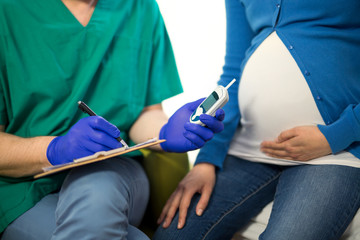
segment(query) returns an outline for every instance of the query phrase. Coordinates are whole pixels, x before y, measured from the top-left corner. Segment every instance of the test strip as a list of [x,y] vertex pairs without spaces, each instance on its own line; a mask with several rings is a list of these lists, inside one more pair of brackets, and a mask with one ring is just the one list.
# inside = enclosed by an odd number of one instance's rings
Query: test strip
[[236,80],[235,78],[225,87],[226,91]]

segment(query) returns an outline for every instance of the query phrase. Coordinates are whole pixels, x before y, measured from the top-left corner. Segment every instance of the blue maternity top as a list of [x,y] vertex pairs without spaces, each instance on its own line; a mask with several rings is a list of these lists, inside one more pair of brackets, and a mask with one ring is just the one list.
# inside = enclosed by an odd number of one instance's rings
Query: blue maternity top
[[226,112],[225,129],[222,133],[218,134],[201,150],[195,163],[209,162],[221,168],[235,131],[239,127],[240,114],[237,95],[239,82],[245,65],[254,52],[259,46],[274,30],[287,48],[296,62],[308,85],[317,107],[325,124],[318,127],[327,139],[334,154],[345,150],[360,158],[360,106],[360,84],[356,84],[360,78],[360,18],[357,14],[360,10],[360,1],[356,0],[343,1],[339,0],[304,0],[300,1],[280,0],[263,1],[259,0],[226,0],[227,22],[227,46],[224,69],[219,84],[226,85],[234,78],[238,79],[237,84],[229,89],[230,101],[224,108]]

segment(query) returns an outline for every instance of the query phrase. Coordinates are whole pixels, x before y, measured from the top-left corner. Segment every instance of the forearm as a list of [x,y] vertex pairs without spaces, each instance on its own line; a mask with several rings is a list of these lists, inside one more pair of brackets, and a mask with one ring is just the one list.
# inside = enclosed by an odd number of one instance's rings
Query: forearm
[[224,122],[224,131],[214,136],[214,138],[201,149],[197,157],[195,164],[204,162],[208,162],[220,168],[222,168],[223,163],[229,148],[231,140],[238,126],[240,119],[240,114],[238,102],[238,87],[240,83],[241,65],[245,57],[245,53],[251,44],[251,40],[254,35],[247,21],[244,7],[239,0],[225,0],[226,7],[227,27],[227,37],[225,63],[221,77],[217,84],[225,86],[233,79],[236,78],[237,80],[232,87],[228,89],[229,95],[229,101],[223,108],[226,114]]
[[[165,123],[166,125],[168,118],[162,109],[161,105],[159,104],[157,105],[151,106],[144,109],[144,110],[130,130],[130,138],[136,143],[140,143],[159,136],[160,130]],[[162,150],[159,144],[151,148],[157,150]]]
[[23,138],[2,132],[0,132],[0,176],[13,177],[15,178],[20,177],[30,176],[40,172],[43,167],[51,166],[47,159],[46,155],[46,151],[47,147],[50,142],[54,137],[45,137]]
[[318,125],[319,129],[326,138],[331,148],[333,153],[335,154],[349,147],[354,142],[360,141],[360,104],[355,105],[349,105],[340,116],[336,121],[328,125]]

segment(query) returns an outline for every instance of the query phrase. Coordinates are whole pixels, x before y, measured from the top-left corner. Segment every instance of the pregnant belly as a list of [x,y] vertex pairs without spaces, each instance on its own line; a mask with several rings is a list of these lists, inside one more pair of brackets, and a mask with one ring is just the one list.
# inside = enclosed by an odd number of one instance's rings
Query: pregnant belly
[[242,128],[242,137],[249,138],[258,141],[274,139],[282,131],[296,126],[324,124],[307,83],[295,61],[285,46],[274,31],[257,49],[250,58],[247,63],[243,72],[239,89],[239,105],[242,118],[241,120]]
[[[240,83],[238,96],[242,127],[237,129],[229,150],[229,154],[235,156],[252,161],[269,163],[283,165],[292,165],[299,164],[299,162],[288,160],[271,158],[260,151],[259,147],[262,141],[267,140],[273,140],[283,131],[298,126],[324,124],[308,85],[297,64],[285,46],[275,32],[272,32],[256,50],[250,58],[245,66]],[[360,163],[357,158],[348,152],[342,152],[335,155],[328,155],[302,163],[309,164],[334,164],[357,167],[360,167]]]

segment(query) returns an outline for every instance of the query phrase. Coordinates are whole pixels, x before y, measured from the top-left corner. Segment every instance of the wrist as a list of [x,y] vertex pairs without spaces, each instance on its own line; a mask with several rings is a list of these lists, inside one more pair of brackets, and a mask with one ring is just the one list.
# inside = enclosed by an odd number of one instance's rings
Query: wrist
[[199,163],[195,165],[194,164],[194,168],[198,168],[207,169],[208,171],[212,171],[215,172],[216,166],[213,164],[205,162],[201,162],[203,163]]
[[56,146],[58,141],[60,140],[61,136],[60,136],[52,138],[52,139],[48,145],[46,151],[46,157],[49,163],[54,166],[55,165],[59,164],[56,157]]

